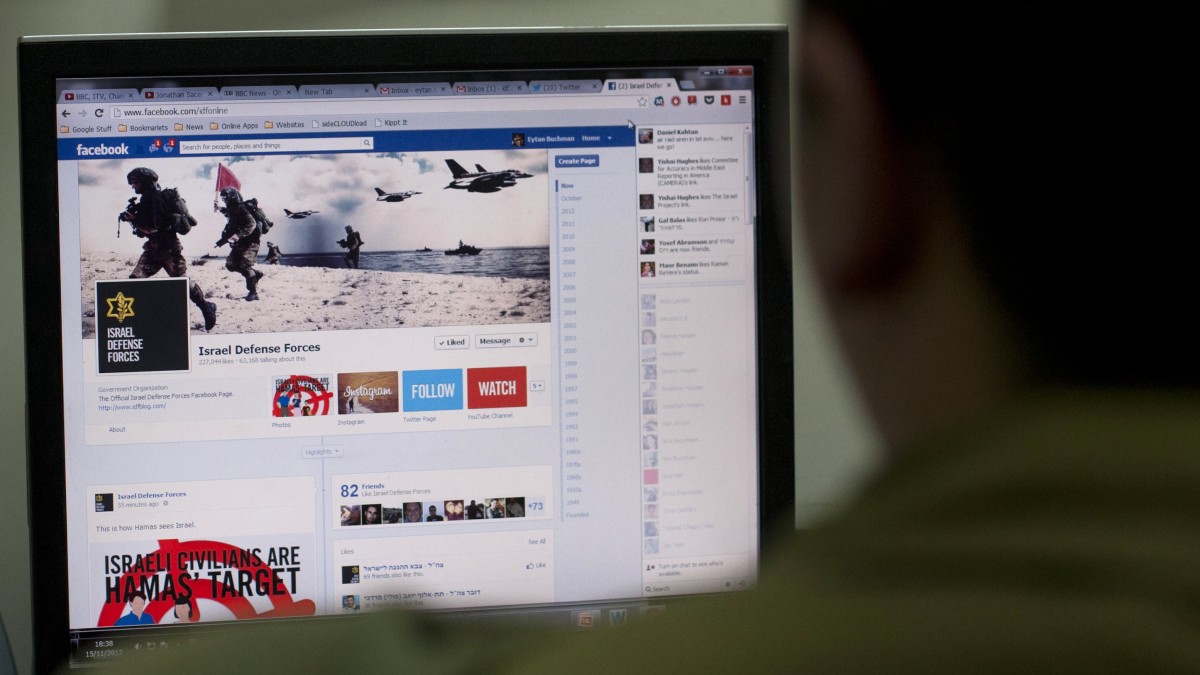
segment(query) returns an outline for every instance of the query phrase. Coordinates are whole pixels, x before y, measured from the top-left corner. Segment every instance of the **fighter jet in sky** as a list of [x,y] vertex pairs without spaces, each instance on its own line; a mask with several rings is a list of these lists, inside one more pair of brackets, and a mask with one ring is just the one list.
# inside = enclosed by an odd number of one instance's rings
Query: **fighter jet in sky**
[[420,193],[422,192],[410,191],[391,193],[386,192],[375,186],[375,190],[377,194],[377,201],[386,202],[400,202]]
[[297,212],[293,212],[285,208],[284,210],[287,218],[292,219],[303,219],[320,212],[315,210],[306,210]]
[[511,187],[515,185],[517,179],[533,177],[529,174],[516,170],[510,170],[490,172],[478,164],[475,165],[476,173],[471,173],[467,171],[453,159],[446,159],[446,163],[452,172],[454,179],[445,189],[463,189],[469,192],[492,193],[506,187]]

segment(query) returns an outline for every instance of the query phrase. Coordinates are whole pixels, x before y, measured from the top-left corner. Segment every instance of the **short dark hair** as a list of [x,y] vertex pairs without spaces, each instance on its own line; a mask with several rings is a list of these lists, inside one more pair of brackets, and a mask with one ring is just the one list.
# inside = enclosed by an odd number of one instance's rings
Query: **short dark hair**
[[940,164],[961,206],[976,260],[1001,303],[1025,332],[1035,372],[1045,380],[1087,385],[1200,386],[1199,334],[1189,314],[1197,298],[1196,254],[1184,240],[1195,216],[1181,221],[1171,208],[1185,192],[1172,192],[1171,183],[1179,181],[1160,157],[1164,148],[1179,147],[1184,136],[1164,118],[1167,109],[1149,74],[1162,69],[1136,35],[1143,21],[1133,3],[1099,3],[1075,7],[1024,1],[979,4],[948,1],[808,0],[805,11],[833,15],[856,37],[875,79],[886,114],[903,142]]

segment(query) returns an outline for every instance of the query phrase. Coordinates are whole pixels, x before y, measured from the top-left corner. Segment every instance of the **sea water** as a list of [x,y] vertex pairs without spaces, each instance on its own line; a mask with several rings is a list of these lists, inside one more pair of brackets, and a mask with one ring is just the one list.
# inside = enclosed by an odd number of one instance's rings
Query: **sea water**
[[[360,269],[385,271],[515,278],[549,278],[549,247],[512,247],[484,249],[479,255],[445,255],[442,250],[423,251],[364,251],[360,253]],[[314,254],[283,254],[279,264],[288,266],[345,268],[344,253],[318,253]],[[260,256],[259,265],[265,264]]]

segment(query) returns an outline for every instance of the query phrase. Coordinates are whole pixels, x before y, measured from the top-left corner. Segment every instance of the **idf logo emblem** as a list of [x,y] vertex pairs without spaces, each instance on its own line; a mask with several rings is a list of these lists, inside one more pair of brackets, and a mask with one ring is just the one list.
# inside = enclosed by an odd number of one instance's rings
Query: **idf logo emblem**
[[95,309],[98,373],[112,373],[180,371],[189,370],[188,280],[184,278],[130,280],[96,281]]
[[125,318],[134,316],[133,305],[135,299],[131,297],[126,297],[123,292],[118,292],[115,297],[109,298],[106,301],[108,305],[108,311],[105,316],[111,318],[115,318],[119,323],[123,323]]

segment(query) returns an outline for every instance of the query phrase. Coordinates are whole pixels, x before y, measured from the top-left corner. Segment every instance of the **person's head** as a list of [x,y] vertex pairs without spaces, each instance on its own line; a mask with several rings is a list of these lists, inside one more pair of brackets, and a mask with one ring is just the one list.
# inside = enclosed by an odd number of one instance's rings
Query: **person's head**
[[368,505],[364,508],[363,515],[364,521],[371,524],[379,522],[380,508],[378,505]]
[[177,621],[182,622],[192,622],[192,611],[189,598],[181,596],[175,598],[174,609],[174,615]]
[[[1200,385],[1200,359],[1194,356],[1195,331],[1183,328],[1179,316],[1196,282],[1185,280],[1175,227],[1158,213],[1161,193],[1144,189],[1158,175],[1159,162],[1130,156],[1131,134],[1151,131],[1147,112],[1125,117],[1145,100],[1127,91],[1115,102],[1101,81],[1141,82],[1132,65],[1140,56],[1110,47],[1111,36],[1120,23],[1108,9],[1089,10],[1086,25],[1064,10],[1026,2],[985,8],[963,3],[889,3],[876,0],[810,0],[802,19],[799,152],[805,228],[814,268],[842,344],[877,423],[893,446],[978,412],[1017,389],[1049,383],[1095,386]],[[1153,148],[1155,143],[1140,136],[1135,146]],[[1089,130],[1112,129],[1100,139]]]
[[407,522],[419,522],[422,516],[421,509],[421,503],[417,502],[411,502],[409,503],[404,503],[404,517]]
[[355,606],[354,595],[347,595],[343,597],[343,608],[351,609]]
[[158,180],[158,176],[156,172],[149,168],[145,167],[138,167],[127,173],[127,182],[138,195],[144,194],[153,188],[156,184]]
[[348,234],[352,232],[353,230],[351,225],[346,225],[345,228],[345,230]]
[[436,505],[430,505],[428,508],[428,512],[430,516],[438,514],[437,513],[437,509]]
[[147,598],[144,592],[137,590],[130,595],[129,600],[130,607],[134,614],[140,616],[143,612],[147,603]]
[[226,187],[219,192],[222,199],[227,206],[236,205],[242,203],[242,197],[240,193],[236,188],[230,187]]

